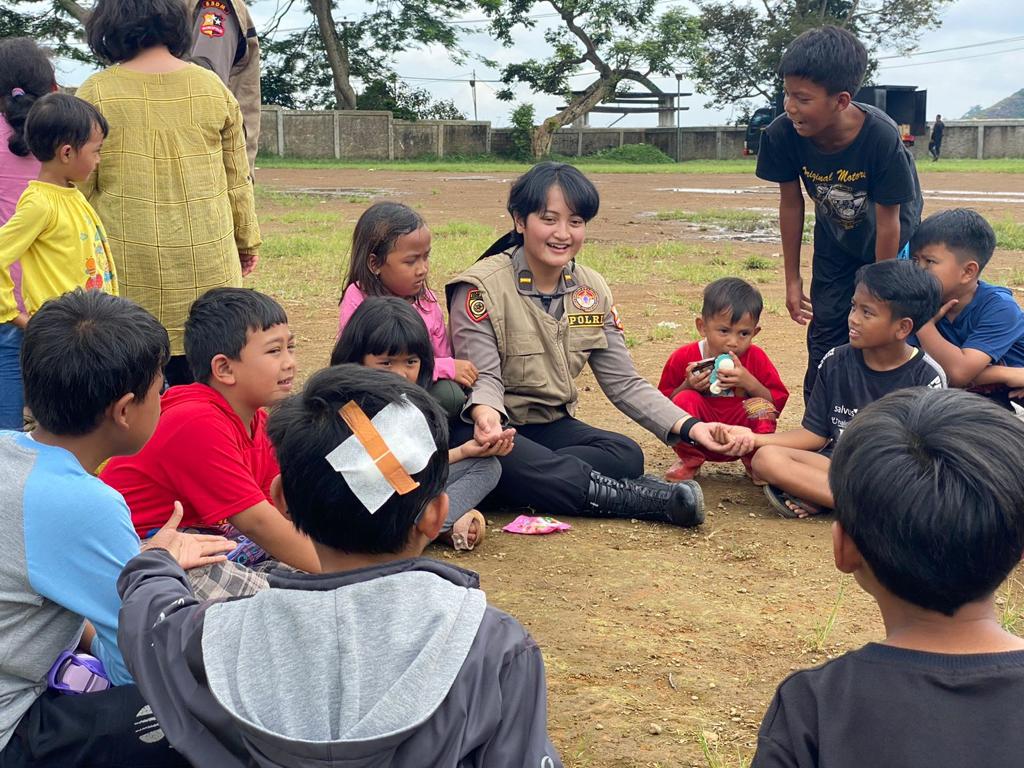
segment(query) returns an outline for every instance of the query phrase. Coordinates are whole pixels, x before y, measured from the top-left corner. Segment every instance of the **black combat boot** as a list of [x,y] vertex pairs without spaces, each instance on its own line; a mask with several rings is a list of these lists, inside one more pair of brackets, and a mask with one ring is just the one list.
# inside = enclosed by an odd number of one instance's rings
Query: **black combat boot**
[[649,521],[666,522],[683,527],[692,527],[702,524],[705,518],[703,493],[695,481],[669,483],[647,476],[637,479],[615,480],[592,470],[584,508],[580,513],[597,517],[630,518]]

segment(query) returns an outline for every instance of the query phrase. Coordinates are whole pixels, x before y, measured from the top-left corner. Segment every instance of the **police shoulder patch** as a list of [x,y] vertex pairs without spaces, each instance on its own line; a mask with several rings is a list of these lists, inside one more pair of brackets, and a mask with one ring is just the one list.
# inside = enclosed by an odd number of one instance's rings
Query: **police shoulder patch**
[[481,292],[478,288],[473,288],[468,291],[466,299],[466,313],[473,322],[479,323],[488,317],[488,312]]

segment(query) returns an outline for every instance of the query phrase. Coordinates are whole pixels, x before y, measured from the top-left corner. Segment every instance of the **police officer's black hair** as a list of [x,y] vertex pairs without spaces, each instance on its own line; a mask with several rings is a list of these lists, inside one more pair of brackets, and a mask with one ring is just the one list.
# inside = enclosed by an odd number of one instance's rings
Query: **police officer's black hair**
[[996,246],[996,236],[993,229],[983,216],[973,209],[965,208],[955,208],[936,213],[923,220],[911,240],[911,253],[916,256],[920,249],[930,245],[942,245],[954,254],[961,265],[974,260],[978,265],[980,273],[990,261]]
[[129,61],[144,50],[160,45],[166,45],[173,57],[183,58],[190,50],[192,45],[192,33],[190,20],[185,3],[181,0],[99,0],[85,25],[89,47],[99,59],[109,64]]
[[[599,209],[600,197],[596,187],[582,172],[570,164],[546,161],[535,165],[512,184],[506,208],[513,219],[519,218],[525,221],[530,214],[544,211],[550,187],[559,186],[571,211],[587,222],[595,217]],[[518,247],[523,245],[523,236],[514,229],[500,238],[481,255],[480,259]]]
[[856,286],[862,286],[875,298],[888,304],[893,322],[905,318],[911,319],[914,332],[931,319],[939,309],[941,302],[941,285],[933,275],[917,267],[912,261],[891,259],[863,266],[856,273]]
[[435,362],[434,351],[424,321],[408,302],[393,296],[366,298],[351,316],[331,354],[330,366],[348,363],[362,364],[365,355],[392,355],[407,354],[416,355],[420,360],[420,369],[417,384],[425,389],[431,386]]
[[999,406],[975,394],[955,389],[908,388],[889,394],[859,412],[836,445],[828,476],[835,503],[835,519],[852,539],[879,582],[900,599],[951,616],[962,606],[991,595],[1020,561],[1024,544],[1024,475],[1018,466],[1024,453],[1024,423]]
[[143,401],[169,357],[168,333],[153,316],[132,301],[100,292],[77,289],[45,303],[33,316],[26,327],[21,352],[21,364],[26,403],[39,425],[55,435],[78,436],[89,434],[97,427],[108,407],[126,394],[133,393],[136,402]]
[[10,151],[17,156],[26,157],[30,152],[24,136],[24,126],[29,111],[38,99],[55,90],[56,86],[54,69],[48,54],[32,39],[25,36],[0,40],[0,111],[12,130],[7,143]]
[[713,282],[704,289],[701,314],[705,321],[726,310],[731,310],[730,323],[738,323],[746,314],[750,316],[755,323],[759,321],[763,308],[763,299],[757,288],[743,280],[735,277],[726,277]]
[[[448,426],[445,414],[428,392],[396,375],[347,363],[320,370],[309,379],[301,393],[287,399],[273,409],[267,428],[279,464],[282,487],[289,515],[296,528],[318,543],[345,553],[372,554],[399,553],[407,544],[416,520],[427,504],[443,492],[448,473]],[[335,470],[325,457],[353,434],[338,412],[349,402],[354,400],[370,419],[389,404],[401,402],[403,398],[423,413],[431,431],[436,449],[423,470],[411,476],[420,486],[406,495],[394,494],[372,515],[349,487],[343,475]]]
[[220,353],[233,360],[238,360],[251,332],[265,331],[274,326],[288,323],[286,312],[273,298],[251,289],[227,287],[210,289],[191,305],[184,329],[184,346],[186,359],[195,381],[207,384],[212,375],[211,361]]
[[853,97],[859,90],[867,69],[868,57],[864,45],[848,30],[830,25],[807,30],[792,41],[784,53],[779,66],[779,77],[784,78],[789,76],[805,78],[824,88],[828,94],[848,93]]
[[41,162],[53,160],[62,147],[68,145],[78,151],[91,139],[94,128],[98,127],[105,138],[110,130],[107,121],[94,105],[69,94],[57,92],[47,94],[38,99],[29,111],[24,126],[25,139],[33,156]]

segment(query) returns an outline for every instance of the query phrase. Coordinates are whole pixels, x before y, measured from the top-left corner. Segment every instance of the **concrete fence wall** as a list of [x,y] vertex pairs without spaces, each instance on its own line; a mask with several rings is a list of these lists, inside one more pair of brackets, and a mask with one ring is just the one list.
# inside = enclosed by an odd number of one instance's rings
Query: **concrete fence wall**
[[[503,154],[511,149],[511,128],[494,129],[484,121],[408,121],[395,119],[389,111],[295,111],[263,106],[259,154],[305,158],[390,160],[433,156]],[[742,155],[745,129],[733,126],[688,127],[680,128],[563,128],[553,137],[552,152],[566,156],[590,155],[605,149],[640,143],[654,145],[671,157],[685,160],[738,158]],[[947,121],[941,156],[948,158],[1024,158],[1024,120],[982,120],[974,121]],[[916,157],[926,158],[928,137],[918,137],[914,151]]]

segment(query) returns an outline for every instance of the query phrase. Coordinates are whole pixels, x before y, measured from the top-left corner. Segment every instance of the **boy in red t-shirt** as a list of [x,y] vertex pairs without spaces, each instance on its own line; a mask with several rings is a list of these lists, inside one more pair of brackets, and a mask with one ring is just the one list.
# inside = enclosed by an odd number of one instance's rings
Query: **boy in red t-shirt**
[[284,309],[272,298],[247,288],[216,288],[194,301],[185,326],[184,342],[186,357],[197,383],[169,388],[161,400],[162,412],[155,433],[143,449],[134,456],[112,459],[99,477],[121,493],[128,504],[137,533],[144,539],[160,528],[176,500],[185,509],[181,527],[222,531],[227,522],[274,559],[305,571],[319,572],[319,563],[310,540],[296,530],[271,502],[271,487],[280,473],[265,427],[267,415],[263,409],[290,395],[295,371],[294,344]]
[[[705,288],[701,315],[696,320],[696,327],[702,338],[675,351],[666,362],[658,387],[663,394],[688,413],[702,420],[750,427],[755,433],[775,432],[777,418],[787,401],[789,394],[776,369],[763,350],[751,343],[761,329],[758,324],[763,307],[762,297],[756,288],[741,279],[729,277],[716,280]],[[715,453],[683,442],[673,446],[680,459],[666,472],[666,479],[675,482],[692,479],[706,460],[721,462],[734,461],[736,457]],[[719,367],[713,387],[711,363],[721,355],[728,355],[732,366]],[[741,457],[749,475],[751,454]]]

